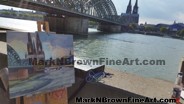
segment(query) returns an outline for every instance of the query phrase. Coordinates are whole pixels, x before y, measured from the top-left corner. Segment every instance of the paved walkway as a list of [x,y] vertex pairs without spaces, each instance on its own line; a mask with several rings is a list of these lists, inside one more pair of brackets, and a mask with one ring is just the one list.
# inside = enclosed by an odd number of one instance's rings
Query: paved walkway
[[170,98],[172,94],[172,90],[174,86],[174,83],[162,80],[150,78],[145,78],[135,75],[127,73],[126,73],[119,71],[115,71],[111,69],[106,69],[106,72],[114,74],[112,77],[113,78],[104,78],[104,84],[118,88],[140,95],[152,98],[156,97],[157,98]]
[[[157,79],[147,78],[145,78],[131,74],[122,72],[120,71],[108,69],[105,69],[105,72],[112,74],[113,74],[111,78],[103,78],[100,82],[92,83],[87,83],[69,103],[70,104],[74,104],[76,99],[74,98],[79,97],[89,98],[94,97],[100,97],[119,98],[125,98],[130,97],[139,98],[143,98],[147,97],[152,98],[157,98],[157,100],[161,98],[170,98],[172,93],[172,89],[174,85],[174,84],[170,82]],[[76,83],[80,83],[80,81],[76,81],[75,86],[78,84]],[[127,103],[129,104],[135,104],[133,103]],[[90,104],[95,104],[93,103],[87,103]],[[125,104],[127,104],[126,103],[122,103]],[[112,103],[115,104],[117,103]]]

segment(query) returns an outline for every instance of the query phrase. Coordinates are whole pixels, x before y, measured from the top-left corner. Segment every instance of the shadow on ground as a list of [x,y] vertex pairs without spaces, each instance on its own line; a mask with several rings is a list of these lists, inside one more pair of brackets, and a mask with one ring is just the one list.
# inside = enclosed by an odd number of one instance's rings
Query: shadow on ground
[[[100,97],[117,98],[125,98],[129,97],[138,98],[145,98],[147,97],[143,96],[130,92],[110,86],[104,84],[99,82],[95,83],[84,83],[84,81],[82,79],[76,78],[76,82],[72,87],[68,88],[68,94],[69,100],[69,104],[77,104],[75,100],[76,100],[76,97],[91,98]],[[104,103],[107,104],[136,104],[134,103],[128,103],[124,102],[126,103]],[[90,104],[104,104],[102,103],[87,103]],[[163,103],[153,103],[154,104],[165,104]],[[142,103],[135,103],[138,104],[144,104]],[[149,103],[149,104],[153,104],[151,103]],[[147,104],[146,102],[145,104]]]

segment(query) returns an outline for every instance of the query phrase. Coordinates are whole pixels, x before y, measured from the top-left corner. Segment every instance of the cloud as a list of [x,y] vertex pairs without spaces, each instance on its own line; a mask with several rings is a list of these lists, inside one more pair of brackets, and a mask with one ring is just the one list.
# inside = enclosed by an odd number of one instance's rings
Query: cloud
[[65,57],[63,56],[68,56],[70,52],[70,49],[58,47],[54,47],[52,53],[53,57],[56,58]]
[[181,22],[179,21],[184,21],[184,13],[182,12],[178,12],[175,16],[176,21]]
[[52,47],[53,46],[56,46],[65,48],[69,48],[73,47],[73,36],[71,35],[67,35],[53,34],[49,34],[49,35],[45,33],[42,32],[38,34],[40,34],[41,41],[44,42],[51,42]]
[[49,42],[44,42],[43,45],[43,49],[45,53],[46,57],[46,59],[48,59],[52,57],[53,58],[59,58],[64,56],[68,56],[70,52],[70,50],[73,51],[73,49],[69,48],[65,48],[58,46],[51,46],[53,45]]
[[170,24],[174,23],[174,21],[171,21],[164,19],[151,18],[147,18],[143,17],[141,18],[140,18],[139,22],[140,24],[143,23],[143,25],[146,21],[148,24],[157,24],[161,23]]

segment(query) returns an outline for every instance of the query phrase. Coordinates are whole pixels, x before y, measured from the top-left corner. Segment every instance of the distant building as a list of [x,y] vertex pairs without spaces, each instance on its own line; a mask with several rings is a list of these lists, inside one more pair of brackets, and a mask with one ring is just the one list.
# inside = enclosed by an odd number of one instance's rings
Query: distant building
[[[35,40],[32,38],[30,33],[28,33],[28,39],[27,48],[28,54],[24,56],[26,56],[26,59],[36,59],[37,61],[41,60],[45,60],[45,54],[43,50],[42,45],[40,38],[38,34],[36,34],[36,39]],[[35,68],[36,72],[37,71],[41,70],[40,71],[42,70],[39,68]]]
[[184,29],[184,24],[182,23],[174,23],[174,24],[169,26],[169,30],[175,32],[179,31],[183,29]]
[[147,27],[155,27],[157,25],[153,24],[147,24],[147,23],[142,26]]
[[134,24],[138,24],[139,22],[138,6],[138,0],[136,0],[136,2],[133,8],[133,12],[132,9],[132,7],[131,0],[130,0],[128,5],[127,8],[126,13],[122,13],[120,17],[121,23],[126,24],[124,25]]
[[159,29],[163,27],[168,29],[170,25],[168,24],[157,24],[155,27]]

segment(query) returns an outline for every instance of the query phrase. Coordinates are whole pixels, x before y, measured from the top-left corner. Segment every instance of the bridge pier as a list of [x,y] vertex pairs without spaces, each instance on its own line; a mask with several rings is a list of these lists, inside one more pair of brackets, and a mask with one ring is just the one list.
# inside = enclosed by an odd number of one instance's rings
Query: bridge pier
[[105,24],[99,23],[98,28],[97,29],[101,31],[108,32],[116,33],[117,32],[121,32],[121,26],[119,25],[115,25]]
[[81,18],[77,17],[62,17],[64,18],[56,17],[46,16],[45,15],[44,20],[49,22],[50,30],[57,33],[62,33],[82,35],[87,35],[88,33],[88,19]]

